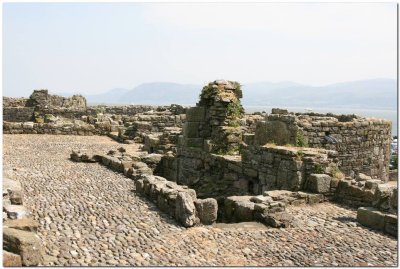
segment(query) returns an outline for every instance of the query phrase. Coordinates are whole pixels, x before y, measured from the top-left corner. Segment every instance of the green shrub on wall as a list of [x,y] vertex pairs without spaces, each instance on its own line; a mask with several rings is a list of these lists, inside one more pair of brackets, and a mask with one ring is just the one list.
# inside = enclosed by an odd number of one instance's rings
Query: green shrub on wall
[[301,147],[308,147],[308,143],[304,135],[303,131],[299,130],[298,130],[296,134],[296,146]]

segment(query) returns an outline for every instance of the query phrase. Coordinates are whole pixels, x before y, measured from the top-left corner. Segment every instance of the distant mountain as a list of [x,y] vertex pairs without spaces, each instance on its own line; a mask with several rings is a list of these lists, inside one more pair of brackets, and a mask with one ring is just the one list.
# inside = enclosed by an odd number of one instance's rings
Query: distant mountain
[[87,95],[86,97],[88,102],[93,103],[119,103],[119,98],[120,100],[121,96],[130,91],[127,89],[119,88],[115,88],[113,89],[101,94],[91,95]]
[[243,86],[243,98],[242,103],[245,105],[271,105],[291,107],[297,106],[302,107],[340,107],[363,108],[396,109],[397,105],[397,89],[396,80],[390,79],[374,79],[370,80],[364,80],[340,83],[317,87],[313,86],[302,85],[294,83],[286,83],[285,87],[278,83],[274,84],[266,83],[249,84]]
[[[396,80],[390,79],[373,79],[339,83],[323,86],[310,86],[288,81],[275,83],[269,82],[244,83],[242,87],[243,91],[243,97],[242,102],[244,106],[265,106],[288,107],[308,107],[312,108],[319,107],[367,108],[370,109],[396,109],[397,105],[397,87]],[[176,103],[174,104],[193,105],[198,101],[199,95],[203,85],[183,84],[164,82],[157,82],[153,83],[144,83],[132,89],[114,89],[102,94],[92,95],[86,96],[89,104],[103,103],[108,104],[158,104],[162,105]]]

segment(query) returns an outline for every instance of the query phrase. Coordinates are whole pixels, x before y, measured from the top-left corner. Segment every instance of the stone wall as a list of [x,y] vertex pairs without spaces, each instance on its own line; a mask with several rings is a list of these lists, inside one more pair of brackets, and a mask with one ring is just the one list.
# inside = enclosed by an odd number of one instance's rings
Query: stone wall
[[293,216],[285,211],[286,207],[291,206],[296,206],[308,204],[316,204],[324,201],[324,196],[319,194],[313,194],[302,192],[297,192],[283,191],[277,190],[279,191],[267,191],[262,194],[264,195],[252,196],[235,196],[227,197],[224,202],[223,213],[224,222],[240,222],[257,221],[276,228],[284,228],[292,226],[296,224],[292,222]]
[[[385,120],[359,117],[354,115],[310,114],[289,113],[283,110],[272,112],[280,112],[268,115],[265,120],[259,122],[255,134],[255,143],[261,145],[267,143],[275,143],[279,145],[292,144],[290,145],[304,146],[334,150],[338,152],[339,168],[348,176],[354,176],[361,173],[387,181],[389,173],[390,145],[391,137],[391,121]],[[338,141],[335,143],[329,143],[325,137],[329,135]]]
[[54,95],[49,94],[47,89],[43,89],[41,90],[34,90],[27,102],[27,106],[34,107],[38,108],[35,110],[39,111],[47,109],[51,110],[53,108],[64,108],[76,111],[86,111],[86,100],[83,96],[79,95],[74,95],[71,97],[65,97]]
[[28,100],[28,98],[22,98],[4,97],[3,95],[3,108],[6,107],[25,107]]
[[12,122],[20,122],[31,121],[33,118],[34,108],[32,107],[4,107],[3,105],[3,121]]
[[199,224],[203,224],[207,225],[212,224],[216,221],[217,217],[218,205],[216,199],[197,199],[195,191],[183,185],[179,185],[164,178],[159,176],[154,176],[153,173],[157,171],[157,164],[161,162],[161,155],[153,154],[148,154],[145,152],[135,152],[134,154],[126,153],[124,149],[120,147],[119,152],[115,151],[105,154],[88,154],[84,152],[79,152],[73,151],[70,157],[73,161],[84,162],[99,162],[113,170],[123,173],[128,177],[135,180],[136,191],[148,198],[158,206],[160,210],[168,214],[175,219],[185,227],[191,227]]
[[250,182],[253,187],[253,193],[260,194],[269,190],[284,190],[297,191],[305,189],[305,185],[312,174],[319,173],[323,173],[328,172],[321,167],[335,166],[337,152],[333,151],[319,149],[292,147],[277,146],[268,144],[264,146],[258,146],[250,145],[243,148],[241,152],[242,158],[243,172]]
[[87,114],[94,116],[99,113],[108,114],[122,115],[133,116],[137,114],[151,111],[155,112],[170,111],[176,115],[185,113],[185,109],[181,106],[177,105],[165,106],[160,106],[138,105],[115,106],[114,106],[97,105],[95,106],[87,106]]
[[23,122],[20,123],[16,122],[3,122],[3,134],[43,134],[66,135],[105,135],[111,131],[105,126],[104,128],[100,125],[95,126],[78,120],[74,120],[74,122],[62,122],[57,124],[53,123],[45,123]]

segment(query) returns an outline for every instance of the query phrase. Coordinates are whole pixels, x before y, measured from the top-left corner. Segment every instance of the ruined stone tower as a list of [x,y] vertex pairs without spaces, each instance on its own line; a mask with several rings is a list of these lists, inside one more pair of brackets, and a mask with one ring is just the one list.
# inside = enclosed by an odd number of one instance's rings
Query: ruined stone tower
[[240,144],[242,140],[240,128],[240,119],[244,112],[239,99],[242,98],[242,92],[239,83],[225,80],[216,80],[203,87],[200,97],[200,101],[196,105],[196,107],[190,108],[187,112],[187,120],[183,128],[182,147],[198,148],[210,153],[225,154],[238,154]]

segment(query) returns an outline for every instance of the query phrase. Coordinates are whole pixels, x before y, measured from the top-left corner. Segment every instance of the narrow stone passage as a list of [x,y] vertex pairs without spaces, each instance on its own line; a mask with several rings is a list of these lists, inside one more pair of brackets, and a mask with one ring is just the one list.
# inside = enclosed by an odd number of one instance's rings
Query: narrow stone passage
[[390,266],[397,266],[397,240],[392,237],[373,231],[359,225],[354,221],[356,211],[331,204],[324,204],[290,209],[296,216],[301,228],[276,229],[263,227],[247,229],[245,225],[224,225],[208,226],[185,229],[167,215],[159,211],[154,205],[135,193],[133,181],[96,163],[75,163],[69,160],[71,149],[114,150],[120,145],[106,137],[98,137],[42,135],[4,135],[3,160],[4,176],[20,180],[25,191],[25,205],[40,224],[38,233],[43,241],[46,252],[45,265],[90,265],[94,266],[109,265],[178,265],[193,266],[197,265],[210,266],[216,265],[267,266],[289,265]]

